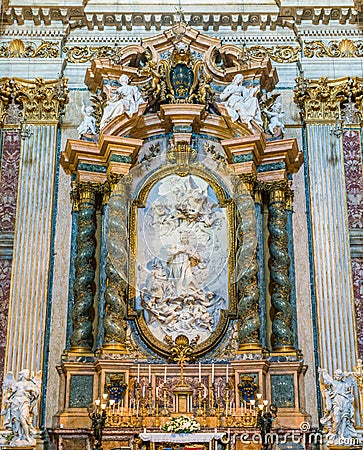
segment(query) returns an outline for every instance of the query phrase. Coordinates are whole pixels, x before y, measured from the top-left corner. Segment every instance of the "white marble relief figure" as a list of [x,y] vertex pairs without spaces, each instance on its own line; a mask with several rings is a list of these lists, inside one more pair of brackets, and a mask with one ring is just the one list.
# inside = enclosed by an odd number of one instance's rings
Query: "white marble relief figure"
[[104,110],[101,120],[100,129],[104,128],[110,121],[121,114],[126,113],[130,117],[136,113],[140,104],[144,102],[139,90],[136,86],[129,85],[129,78],[126,74],[122,74],[119,79],[120,86],[111,96]]
[[353,388],[357,384],[352,374],[343,372],[340,370],[335,370],[333,378],[329,375],[326,369],[319,368],[320,382],[323,388],[323,393],[325,401],[324,410],[324,416],[321,421],[328,431],[327,437],[328,443],[332,443],[336,445],[344,445],[344,440],[356,437],[357,435],[353,422],[354,412],[354,399]]
[[285,114],[282,110],[282,104],[279,102],[277,102],[272,106],[270,111],[265,109],[264,111],[268,117],[269,122],[268,126],[268,130],[273,136],[276,132],[275,128],[279,128],[280,129],[282,134],[286,133],[285,132],[285,128],[284,126],[283,119]]
[[85,134],[93,134],[93,135],[97,134],[96,124],[96,120],[94,116],[92,114],[94,110],[95,109],[91,106],[87,106],[87,108],[83,103],[82,105],[82,109],[81,111],[83,116],[83,120],[78,127],[77,130],[80,136],[84,135]]
[[12,372],[8,373],[3,384],[3,389],[5,394],[4,407],[1,414],[4,415],[4,425],[5,429],[11,430],[14,435],[10,443],[11,446],[36,446],[36,441],[35,437],[36,431],[33,425],[33,417],[37,415],[37,406],[40,394],[41,378],[41,371],[34,377],[30,377],[30,372],[27,368],[19,372],[16,382]]
[[242,85],[244,78],[242,74],[237,74],[231,83],[223,91],[220,95],[220,98],[225,106],[229,115],[234,122],[238,120],[243,123],[247,124],[247,126],[252,130],[251,120],[253,120],[262,127],[262,121],[260,107],[257,99],[254,95],[259,88],[258,87],[252,88],[247,88]]
[[[207,338],[216,326],[220,310],[226,307],[228,284],[226,279],[228,247],[221,237],[226,235],[225,229],[224,214],[215,201],[208,197],[208,185],[201,178],[198,182],[191,176],[181,178],[175,175],[159,183],[158,194],[148,207],[142,230],[147,237],[145,247],[140,246],[139,259],[146,258],[144,268],[138,267],[142,274],[140,284],[140,306],[144,308],[148,325],[161,340],[166,333],[175,336],[181,333],[186,333],[190,336],[200,335],[202,339]],[[155,256],[148,260],[147,254]]]

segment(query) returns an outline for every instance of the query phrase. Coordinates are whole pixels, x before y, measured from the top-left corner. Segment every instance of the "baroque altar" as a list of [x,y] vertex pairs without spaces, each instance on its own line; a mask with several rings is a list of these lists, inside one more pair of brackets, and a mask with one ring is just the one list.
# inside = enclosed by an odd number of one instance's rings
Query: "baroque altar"
[[[162,34],[124,48],[116,58],[94,59],[84,78],[90,92],[90,105],[83,107],[84,119],[79,127],[80,139],[69,139],[60,159],[64,170],[71,176],[73,213],[77,242],[74,255],[73,304],[71,309],[69,341],[58,369],[62,394],[51,435],[55,442],[65,448],[90,437],[88,408],[94,401],[107,412],[104,448],[135,445],[134,436],[146,428],[152,435],[171,418],[183,414],[196,417],[205,436],[215,430],[236,436],[244,430],[251,432],[258,427],[259,411],[274,409],[276,427],[299,430],[302,422],[309,422],[302,393],[306,367],[296,343],[296,312],[292,298],[291,266],[289,256],[291,249],[287,229],[292,213],[293,194],[290,187],[292,178],[302,165],[302,156],[295,139],[285,139],[280,106],[273,107],[274,89],[279,77],[267,57],[244,60],[241,49],[200,33],[182,23]],[[234,440],[236,447],[243,447],[243,442]]]

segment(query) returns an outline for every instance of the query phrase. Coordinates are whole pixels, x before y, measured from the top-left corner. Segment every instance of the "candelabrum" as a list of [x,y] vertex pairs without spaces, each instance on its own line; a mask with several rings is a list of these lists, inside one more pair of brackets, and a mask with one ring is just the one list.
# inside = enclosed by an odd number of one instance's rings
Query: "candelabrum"
[[278,408],[271,404],[269,409],[263,408],[259,410],[257,420],[257,425],[260,431],[261,437],[262,446],[263,450],[267,450],[271,448],[271,442],[270,438],[272,423],[275,418],[277,413],[277,409]]
[[[152,383],[151,370],[149,366],[149,378],[147,384],[145,378],[140,380],[139,367],[137,375],[134,380],[134,390],[126,396],[127,387],[120,396],[109,399],[106,393],[101,400],[97,400],[89,413],[95,438],[95,450],[102,450],[102,433],[104,427],[121,428],[138,428],[143,427],[158,428],[164,424],[168,417],[172,414],[183,412],[178,410],[178,401],[174,398],[173,407],[170,407],[170,396],[182,395],[174,389],[181,386],[185,388],[182,393],[187,398],[188,406],[187,414],[195,414],[202,427],[255,428],[260,428],[262,435],[267,435],[272,422],[272,406],[268,406],[268,401],[262,399],[262,394],[256,392],[257,386],[252,395],[248,390],[250,397],[239,401],[247,393],[234,389],[235,381],[226,368],[226,376],[214,377],[214,365],[212,369],[209,388],[202,380],[202,368],[199,364],[199,379],[196,385],[188,384],[187,379],[180,377],[184,384],[171,386],[166,381],[166,368],[164,374],[164,382],[158,386]],[[356,377],[363,387],[363,364],[361,369],[357,370]]]
[[88,414],[91,420],[92,424],[92,429],[95,442],[94,446],[94,450],[102,450],[102,443],[103,431],[105,427],[106,423],[107,415],[106,411],[107,403],[107,394],[104,394],[102,403],[100,399],[95,400],[94,404],[90,405],[88,410]]

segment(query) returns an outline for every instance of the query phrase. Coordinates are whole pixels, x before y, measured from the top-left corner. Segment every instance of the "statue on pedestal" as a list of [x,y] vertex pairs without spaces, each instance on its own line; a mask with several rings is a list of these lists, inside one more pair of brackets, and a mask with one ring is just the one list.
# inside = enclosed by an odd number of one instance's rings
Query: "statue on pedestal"
[[324,417],[321,419],[321,423],[325,426],[328,431],[327,438],[328,444],[341,445],[348,445],[349,440],[357,436],[353,421],[354,413],[354,400],[353,389],[356,384],[353,374],[343,372],[339,369],[335,370],[333,378],[328,374],[326,369],[319,368],[320,380],[325,401]]
[[248,128],[252,130],[251,120],[254,120],[258,125],[262,126],[262,121],[260,107],[257,99],[254,95],[259,88],[258,87],[252,88],[247,88],[242,85],[244,78],[242,74],[237,74],[234,78],[231,84],[226,87],[220,95],[220,98],[225,106],[233,122],[238,120],[242,123],[247,124]]
[[19,372],[17,381],[15,380],[12,372],[8,373],[3,384],[3,389],[5,394],[4,405],[1,415],[4,415],[4,425],[5,429],[11,430],[14,435],[9,445],[14,447],[25,446],[35,446],[36,442],[35,435],[36,431],[33,425],[33,417],[37,415],[37,406],[41,389],[41,371],[34,377],[30,377],[30,372],[27,368]]
[[144,101],[137,87],[129,85],[129,78],[126,74],[122,74],[119,79],[120,86],[116,90],[108,101],[101,118],[100,129],[104,128],[110,121],[121,114],[126,113],[130,117],[136,113],[140,104],[142,104]]

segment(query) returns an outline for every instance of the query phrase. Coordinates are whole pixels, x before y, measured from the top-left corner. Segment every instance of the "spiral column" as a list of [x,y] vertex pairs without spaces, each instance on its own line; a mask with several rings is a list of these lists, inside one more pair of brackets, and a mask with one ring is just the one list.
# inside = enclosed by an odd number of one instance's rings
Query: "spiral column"
[[[260,293],[257,276],[259,268],[257,260],[257,252],[254,248],[253,256],[242,276],[238,281],[238,304],[237,309],[239,321],[239,351],[258,351],[262,349],[260,341],[260,337],[261,319],[259,313],[259,303]],[[240,220],[237,229],[238,250],[237,251],[236,260],[239,261],[240,253],[243,245],[253,245],[253,241],[244,239],[244,227],[248,226],[249,230],[253,224],[246,224],[246,220],[253,220],[244,217],[244,221]],[[240,176],[251,195],[256,180],[256,176],[252,174],[245,174]]]
[[271,302],[273,310],[272,319],[272,332],[271,341],[273,350],[285,352],[294,351],[293,314],[293,309],[290,303],[290,297],[292,286],[289,276],[290,264],[290,259],[288,253],[288,245],[289,237],[286,229],[287,219],[285,195],[287,185],[287,181],[279,181],[267,184],[267,188],[269,195],[269,219],[268,226],[270,234],[269,244],[270,258],[269,262],[270,268],[270,280]]
[[125,319],[127,312],[127,281],[128,235],[127,231],[128,205],[128,195],[129,185],[126,178],[115,187],[115,185],[120,177],[110,180],[111,184],[111,191],[114,191],[108,205],[109,209],[108,230],[108,254],[106,266],[106,288],[104,296],[104,303],[105,311],[103,321],[104,338],[103,349],[107,351],[127,352],[125,345],[127,323]]
[[75,267],[75,281],[73,285],[74,302],[71,313],[73,329],[70,339],[71,346],[70,351],[82,352],[91,350],[93,345],[93,329],[95,281],[95,261],[96,241],[95,237],[96,227],[96,193],[99,188],[98,184],[87,182],[79,182],[76,187],[76,191],[75,195],[78,201],[78,229],[76,241],[77,245],[77,254],[74,261]]

